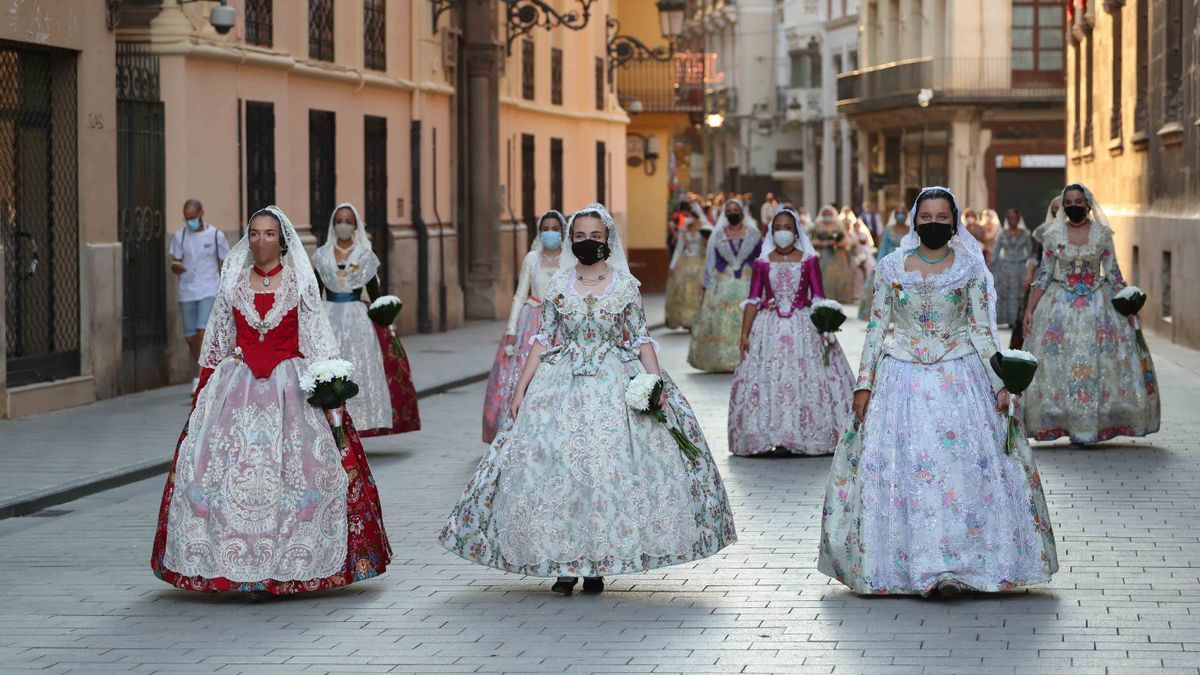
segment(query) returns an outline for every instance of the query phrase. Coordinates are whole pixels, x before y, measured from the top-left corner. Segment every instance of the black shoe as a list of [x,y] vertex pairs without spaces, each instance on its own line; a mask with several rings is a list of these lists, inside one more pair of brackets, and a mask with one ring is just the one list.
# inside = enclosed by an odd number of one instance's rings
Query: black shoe
[[583,593],[598,594],[604,591],[604,582],[603,577],[585,577],[583,584]]
[[943,598],[954,598],[959,596],[966,589],[965,585],[958,581],[951,579],[940,582],[937,586],[936,589]]
[[553,592],[568,596],[572,594],[578,579],[577,577],[566,577],[560,576],[551,589]]

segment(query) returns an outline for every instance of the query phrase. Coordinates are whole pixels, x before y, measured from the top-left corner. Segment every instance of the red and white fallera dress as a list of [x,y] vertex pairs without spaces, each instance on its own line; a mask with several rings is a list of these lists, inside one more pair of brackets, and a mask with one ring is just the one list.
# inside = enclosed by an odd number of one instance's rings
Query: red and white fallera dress
[[291,252],[273,290],[249,288],[248,244],[243,239],[226,262],[221,289],[207,330],[200,385],[187,423],[181,435],[163,494],[151,560],[155,575],[178,588],[205,592],[234,591],[288,594],[333,588],[376,576],[385,571],[391,552],[382,521],[380,500],[358,434],[348,413],[343,417],[346,447],[338,448],[323,411],[309,404],[298,381],[308,362],[336,357],[336,343],[324,312],[313,275],[296,234],[281,212],[273,208]]

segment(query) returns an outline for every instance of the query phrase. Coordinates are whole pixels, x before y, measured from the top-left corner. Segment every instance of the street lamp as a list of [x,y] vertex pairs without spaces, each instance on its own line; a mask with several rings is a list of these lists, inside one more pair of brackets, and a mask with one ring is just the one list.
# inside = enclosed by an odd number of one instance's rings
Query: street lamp
[[614,68],[621,67],[630,62],[656,61],[667,62],[673,57],[675,41],[682,34],[687,4],[686,0],[660,0],[655,4],[659,13],[660,29],[662,35],[668,42],[668,48],[658,47],[653,49],[636,37],[620,34],[620,23],[611,16],[606,20],[609,37],[607,48],[608,58],[608,79],[611,84]]
[[721,127],[724,122],[724,115],[718,112],[706,114],[705,120],[706,126],[713,129]]

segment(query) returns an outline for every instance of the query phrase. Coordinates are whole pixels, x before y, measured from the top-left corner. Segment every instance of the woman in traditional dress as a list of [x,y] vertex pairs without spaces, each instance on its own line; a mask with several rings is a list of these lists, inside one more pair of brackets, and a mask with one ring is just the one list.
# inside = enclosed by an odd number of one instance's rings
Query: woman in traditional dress
[[[543,307],[542,323],[512,402],[513,423],[502,428],[438,537],[443,546],[472,562],[528,576],[559,577],[551,590],[569,595],[582,575],[585,592],[601,592],[606,575],[629,574],[705,558],[736,541],[736,532],[723,484],[690,405],[659,365],[646,323],[637,279],[631,275],[613,220],[603,205],[591,204],[572,216],[567,232],[572,245],[563,247],[562,269],[550,282]],[[701,449],[696,460],[687,460],[666,427],[651,416],[629,409],[624,396],[632,378],[645,372],[662,375],[665,387],[660,399],[669,421]]]
[[745,303],[741,342],[741,360],[735,372],[729,403],[728,434],[730,452],[736,455],[758,455],[777,451],[806,455],[830,454],[849,417],[854,378],[842,349],[832,334],[823,339],[811,320],[811,303],[824,297],[819,262],[808,237],[798,229],[799,215],[790,209],[780,209],[770,222],[762,253],[753,264],[751,291]]
[[745,209],[740,200],[732,199],[725,202],[724,212],[707,244],[702,304],[693,323],[687,363],[702,371],[724,373],[732,372],[738,364],[741,315],[740,303],[747,297],[750,284],[749,266],[760,251],[761,235],[755,223],[744,215]]
[[843,303],[854,302],[854,269],[850,256],[851,247],[856,246],[856,242],[852,242],[839,218],[837,210],[829,204],[821,209],[812,229],[811,240],[820,257],[821,270],[825,291],[829,297]]
[[1132,318],[1121,315],[1111,303],[1114,295],[1127,287],[1114,252],[1112,233],[1105,215],[1088,188],[1078,183],[1067,186],[1062,193],[1062,207],[1054,223],[1043,233],[1043,254],[1024,319],[1026,349],[1039,358],[1040,368],[1026,394],[1025,419],[1028,433],[1042,442],[1068,436],[1074,444],[1096,443],[1118,436],[1144,436],[1160,429],[1160,400],[1152,357],[1137,339]]
[[678,234],[670,263],[666,292],[666,326],[670,328],[681,328],[690,329],[697,313],[702,295],[705,266],[706,243],[701,232],[706,226],[711,227],[700,208],[692,202],[692,212],[686,215],[686,228]]
[[864,287],[867,278],[871,276],[874,267],[876,254],[873,237],[868,226],[847,206],[842,213],[842,220],[846,228],[851,247],[850,252],[851,261],[854,271],[854,301],[862,301],[860,290]]
[[506,330],[495,357],[486,389],[483,413],[483,442],[491,443],[507,417],[514,390],[522,372],[531,346],[530,339],[539,332],[542,311],[541,305],[548,282],[558,270],[566,217],[556,210],[549,210],[538,219],[539,236],[534,241],[522,264],[518,285],[514,295]]
[[341,203],[331,215],[326,243],[316,250],[313,257],[314,268],[325,299],[325,308],[338,340],[341,357],[354,365],[354,380],[359,386],[359,394],[348,401],[347,407],[361,428],[360,437],[379,436],[420,430],[420,422],[417,398],[407,355],[395,346],[392,328],[377,325],[368,315],[368,306],[362,297],[364,289],[372,302],[381,295],[378,277],[379,261],[373,250],[364,222],[353,204]]
[[1006,226],[998,237],[989,263],[996,281],[996,288],[998,296],[996,312],[999,324],[1016,327],[1021,321],[1020,309],[1026,288],[1025,283],[1028,262],[1033,246],[1032,238],[1018,209],[1012,208],[1006,212]]
[[[907,220],[907,212],[896,208],[891,214],[881,234],[876,260],[876,264],[899,247],[900,242],[910,229]],[[863,321],[869,321],[872,307],[873,297],[874,270],[868,277],[859,302],[858,318]]]
[[[1006,454],[1009,394],[987,363],[998,348],[994,311],[995,288],[978,243],[958,221],[958,206],[946,188],[925,188],[918,196],[908,218],[916,227],[876,268],[873,306],[853,404],[856,421],[842,437],[836,451],[825,496],[818,568],[860,594],[957,594],[965,590],[992,592],[1044,582],[1057,570],[1056,550],[1039,476],[1029,444],[1023,437],[1016,439],[1011,454]],[[894,323],[894,338],[884,341],[889,323]]]
[[220,290],[211,315],[200,360],[201,380],[190,416],[181,436],[162,499],[150,566],[158,577],[179,588],[203,592],[234,591],[290,595],[342,586],[383,573],[392,555],[383,526],[377,490],[350,413],[343,413],[344,447],[339,448],[330,427],[337,417],[308,403],[299,381],[307,366],[337,357],[339,348],[320,297],[317,281],[297,233],[281,210],[272,206],[257,212],[249,221],[247,235],[232,249],[223,266]]

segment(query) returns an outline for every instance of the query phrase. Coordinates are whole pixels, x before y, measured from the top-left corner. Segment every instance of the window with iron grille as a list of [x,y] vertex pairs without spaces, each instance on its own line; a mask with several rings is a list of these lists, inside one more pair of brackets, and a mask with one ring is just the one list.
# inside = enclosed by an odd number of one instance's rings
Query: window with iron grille
[[563,141],[559,138],[550,138],[550,185],[551,199],[550,208],[562,211],[563,199]]
[[336,176],[335,167],[336,134],[335,127],[335,113],[330,111],[309,110],[309,219],[313,235],[323,244],[327,234],[327,223],[335,205]]
[[386,48],[386,23],[385,0],[364,0],[364,64],[367,69],[382,71],[386,71],[387,67]]
[[246,101],[246,155],[247,175],[246,180],[248,216],[258,210],[276,203],[275,126],[274,106],[272,102]]
[[551,48],[551,103],[555,105],[563,105],[563,51],[558,48]]
[[1079,45],[1075,43],[1073,51],[1073,87],[1072,92],[1073,96],[1072,117],[1072,149],[1076,151],[1080,149],[1082,138],[1081,114],[1082,110],[1082,87],[1081,83],[1082,75],[1082,50]]
[[390,275],[389,262],[391,245],[387,214],[388,197],[387,192],[388,173],[387,168],[387,118],[368,115],[364,117],[364,207],[363,218],[372,243],[372,248],[380,263],[378,275],[381,292],[388,293]]
[[1136,0],[1137,4],[1136,13],[1136,66],[1135,70],[1136,84],[1136,94],[1134,116],[1134,143],[1138,145],[1139,137],[1143,137],[1147,134],[1148,124],[1148,99],[1149,81],[1148,74],[1149,52],[1149,6],[1150,0]]
[[596,179],[597,201],[602,204],[607,204],[607,150],[605,141],[596,141]]
[[1178,121],[1182,118],[1183,96],[1184,89],[1183,82],[1184,63],[1183,52],[1183,0],[1165,0],[1165,46],[1164,55],[1165,85],[1162,89],[1164,96],[1164,121]]
[[243,7],[244,11],[245,37],[247,44],[266,47],[273,47],[273,0],[244,0]]
[[535,83],[534,44],[533,40],[527,38],[522,40],[521,57],[522,87],[522,97],[526,100],[534,100],[535,96]]
[[604,110],[606,101],[605,98],[605,59],[601,57],[596,57],[595,62],[595,86],[596,110]]
[[536,212],[536,179],[535,170],[536,166],[535,137],[531,134],[521,134],[521,186],[522,212],[524,220],[529,223],[531,228],[535,227],[538,214]]
[[1110,96],[1110,139],[1117,140],[1121,139],[1122,115],[1121,105],[1122,101],[1123,41],[1123,14],[1120,5],[1116,5],[1111,11],[1111,16],[1113,23],[1111,38],[1112,38]]
[[1096,74],[1094,66],[1094,34],[1090,32],[1086,36],[1084,72],[1086,79],[1083,137],[1084,148],[1091,148],[1093,144],[1094,92],[1094,83]]
[[308,0],[308,19],[309,57],[312,59],[332,62],[334,58],[334,0]]
[[[4,243],[5,306],[7,382],[10,387],[74,376],[80,373],[78,170],[76,53],[0,40],[0,139],[0,242]],[[147,86],[148,78],[131,78],[117,89]]]

